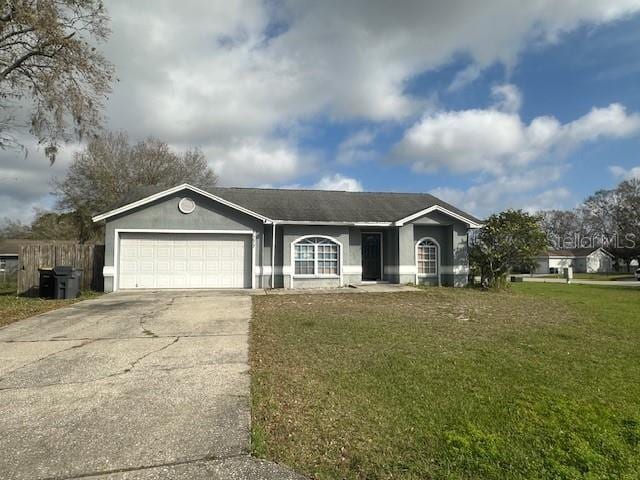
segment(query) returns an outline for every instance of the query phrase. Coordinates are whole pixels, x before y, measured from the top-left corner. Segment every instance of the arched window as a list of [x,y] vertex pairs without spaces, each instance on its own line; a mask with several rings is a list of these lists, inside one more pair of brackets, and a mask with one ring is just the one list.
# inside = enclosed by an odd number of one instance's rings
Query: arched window
[[304,276],[304,275],[315,276],[339,276],[339,245],[330,239],[322,237],[302,238],[294,243],[294,274]]
[[438,276],[439,260],[439,246],[433,239],[426,238],[419,241],[416,248],[416,256],[418,276]]

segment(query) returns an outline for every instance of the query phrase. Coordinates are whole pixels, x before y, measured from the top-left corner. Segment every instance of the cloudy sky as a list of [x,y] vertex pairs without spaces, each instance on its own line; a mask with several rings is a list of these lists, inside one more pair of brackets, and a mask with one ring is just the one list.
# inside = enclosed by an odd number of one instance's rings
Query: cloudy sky
[[[530,209],[571,207],[596,189],[612,187],[623,178],[640,174],[640,0],[509,0],[295,1],[113,1],[106,2],[112,18],[112,37],[102,49],[116,67],[119,80],[107,105],[108,128],[126,131],[136,140],[153,134],[181,150],[195,145],[203,150],[225,186],[292,186],[329,189],[431,192],[480,216],[509,206]],[[0,217],[29,218],[34,207],[51,207],[50,178],[63,175],[78,145],[67,145],[52,168],[38,149],[30,145],[28,154],[0,151]]]

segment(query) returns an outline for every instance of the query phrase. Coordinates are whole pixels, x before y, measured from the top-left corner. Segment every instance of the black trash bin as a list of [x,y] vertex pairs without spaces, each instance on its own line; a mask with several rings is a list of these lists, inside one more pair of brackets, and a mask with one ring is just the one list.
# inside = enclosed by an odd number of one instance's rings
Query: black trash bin
[[55,282],[54,271],[50,267],[45,269],[39,269],[39,297],[53,299],[55,294]]
[[80,294],[80,284],[82,273],[82,269],[75,269],[70,266],[56,266],[53,270],[54,280],[54,298],[59,299],[72,299],[78,297]]

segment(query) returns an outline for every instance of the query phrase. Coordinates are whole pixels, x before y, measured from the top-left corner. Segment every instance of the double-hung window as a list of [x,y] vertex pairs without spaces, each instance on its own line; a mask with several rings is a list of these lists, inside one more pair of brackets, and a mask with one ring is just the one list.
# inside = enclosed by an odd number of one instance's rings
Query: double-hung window
[[339,275],[339,245],[330,239],[319,237],[314,237],[301,240],[294,244],[294,261],[295,275],[320,276],[335,276]]
[[417,246],[417,259],[418,275],[425,276],[436,276],[438,273],[438,247],[436,243],[430,240],[426,239],[420,242]]

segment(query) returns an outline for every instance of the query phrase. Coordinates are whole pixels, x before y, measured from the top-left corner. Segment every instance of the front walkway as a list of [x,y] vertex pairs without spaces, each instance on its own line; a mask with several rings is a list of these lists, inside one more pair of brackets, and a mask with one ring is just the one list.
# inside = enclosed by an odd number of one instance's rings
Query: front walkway
[[111,294],[15,323],[0,330],[0,477],[14,479],[57,479],[80,478],[139,479],[156,478],[214,479],[296,479],[301,478],[276,465],[250,458],[250,382],[248,372],[248,332],[252,301],[248,292],[192,291],[165,291],[161,292],[126,292]]

